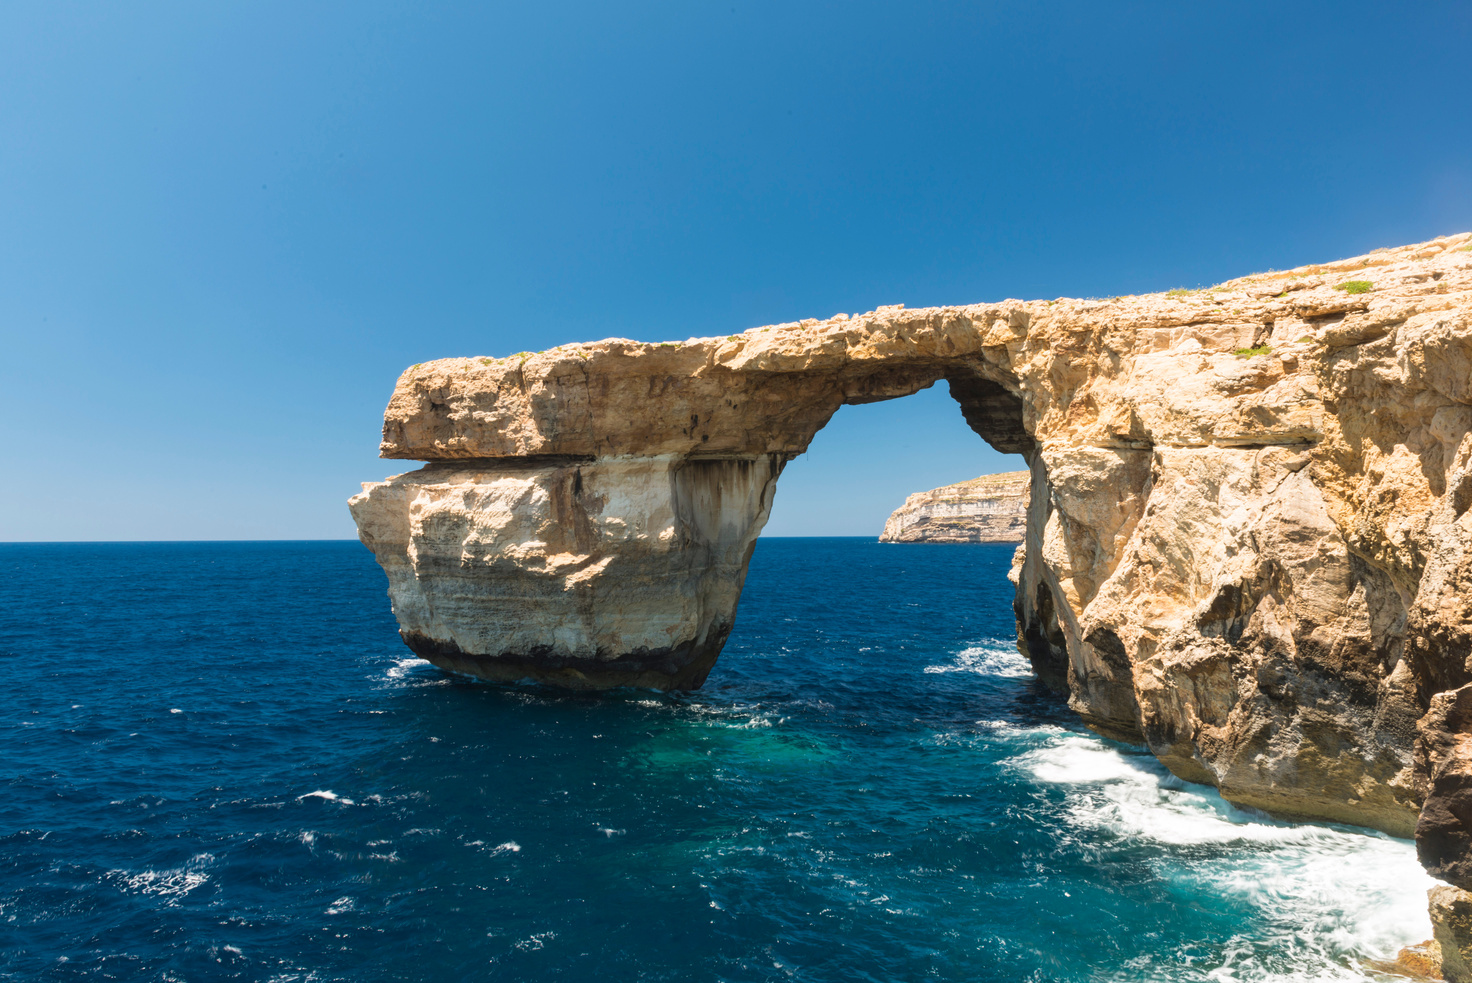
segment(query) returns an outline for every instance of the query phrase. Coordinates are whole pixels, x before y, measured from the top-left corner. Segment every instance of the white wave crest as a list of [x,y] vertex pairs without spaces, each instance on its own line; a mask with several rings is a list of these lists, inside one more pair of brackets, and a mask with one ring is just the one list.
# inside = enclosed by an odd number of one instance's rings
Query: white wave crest
[[416,656],[412,656],[397,659],[394,664],[386,670],[384,676],[387,680],[394,681],[403,679],[409,671],[417,667],[427,665],[424,660]]
[[195,856],[180,867],[158,870],[148,869],[138,872],[117,869],[108,871],[106,876],[115,882],[123,892],[158,896],[173,899],[180,898],[209,881],[209,876],[204,870],[214,859],[212,854],[204,853]]
[[351,806],[356,804],[353,800],[341,796],[330,790],[315,790],[297,797],[295,801],[300,802],[310,798],[318,798],[328,802],[333,802],[347,806]]
[[1016,648],[1015,643],[995,640],[969,647],[959,652],[949,664],[925,666],[924,673],[944,673],[961,672],[1009,678],[1026,678],[1034,675],[1031,666]]

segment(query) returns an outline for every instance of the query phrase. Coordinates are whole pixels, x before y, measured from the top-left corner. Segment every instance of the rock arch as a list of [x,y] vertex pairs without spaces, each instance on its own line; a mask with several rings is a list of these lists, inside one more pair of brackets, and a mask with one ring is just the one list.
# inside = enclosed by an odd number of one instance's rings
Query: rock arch
[[[384,563],[404,639],[419,655],[445,668],[496,681],[529,678],[577,690],[632,686],[693,689],[703,683],[732,628],[750,554],[770,512],[777,479],[841,406],[904,397],[946,378],[970,426],[999,450],[1036,457],[1018,381],[1004,362],[977,351],[881,350],[866,358],[849,357],[846,345],[825,358],[771,352],[766,346],[808,336],[813,325],[805,324],[674,346],[615,341],[561,348],[523,358],[450,360],[414,367],[401,379],[385,419],[384,455],[430,460],[429,467],[367,488],[352,504],[363,536]],[[897,337],[918,334],[906,314],[896,307],[865,319],[834,319],[821,333],[874,336],[878,318],[888,318]],[[971,327],[967,315],[950,312],[936,317],[931,336],[942,338]]]
[[782,470],[841,405],[901,397],[946,378],[971,427],[1000,450],[1024,454],[1034,475],[1024,562],[1015,573],[1019,643],[1045,683],[1064,691],[1087,724],[1110,736],[1144,742],[1179,776],[1218,785],[1228,799],[1282,815],[1337,820],[1409,835],[1420,817],[1432,872],[1472,883],[1467,834],[1452,829],[1472,808],[1461,708],[1472,688],[1472,267],[1466,235],[1339,262],[1243,278],[1206,291],[1088,301],[1067,299],[911,310],[896,307],[660,345],[612,340],[502,358],[447,359],[415,366],[401,376],[385,415],[382,456],[430,462],[422,469],[369,485],[350,502],[362,537],[384,567],[405,642],[438,666],[495,680],[529,677],[571,688],[699,686],[731,629],[747,562]]

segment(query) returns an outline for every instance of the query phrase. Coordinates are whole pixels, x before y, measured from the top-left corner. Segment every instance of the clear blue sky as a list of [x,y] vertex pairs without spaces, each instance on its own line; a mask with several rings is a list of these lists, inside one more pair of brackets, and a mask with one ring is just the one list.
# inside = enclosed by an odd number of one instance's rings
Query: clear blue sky
[[[10,439],[0,490],[0,540],[352,537],[345,497],[403,465],[375,458],[382,407],[403,366],[439,356],[497,354],[617,335],[658,341],[871,307],[1149,291],[1341,256],[1472,228],[1472,14],[1465,0],[1405,4],[801,2],[644,3],[149,3],[8,0],[0,9],[0,418]],[[771,532],[872,535],[907,492],[1011,466],[970,435],[942,386],[907,400],[843,410],[782,480]]]

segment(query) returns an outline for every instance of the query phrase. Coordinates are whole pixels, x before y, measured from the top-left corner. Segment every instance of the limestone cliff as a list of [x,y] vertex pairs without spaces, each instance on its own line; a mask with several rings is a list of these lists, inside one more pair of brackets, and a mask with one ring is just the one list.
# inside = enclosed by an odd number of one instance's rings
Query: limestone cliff
[[383,456],[433,462],[426,468],[366,487],[351,503],[362,537],[383,563],[405,640],[431,662],[489,678],[531,677],[573,687],[700,685],[731,627],[752,544],[766,519],[779,474],[841,405],[905,396],[945,378],[969,425],[996,448],[1028,459],[1031,489],[1015,604],[1020,643],[1044,680],[1099,732],[1146,744],[1179,776],[1217,785],[1227,799],[1284,815],[1345,821],[1407,835],[1417,826],[1423,858],[1437,875],[1472,888],[1472,709],[1472,237],[1466,234],[1336,262],[1241,278],[1207,290],[1096,300],[1018,301],[916,310],[893,307],[668,344],[615,339],[502,358],[451,358],[412,367],[401,376],[385,415]]
[[1021,542],[1025,534],[1030,472],[1022,471],[984,476],[908,496],[904,504],[890,515],[879,538],[880,542],[904,543],[915,542]]

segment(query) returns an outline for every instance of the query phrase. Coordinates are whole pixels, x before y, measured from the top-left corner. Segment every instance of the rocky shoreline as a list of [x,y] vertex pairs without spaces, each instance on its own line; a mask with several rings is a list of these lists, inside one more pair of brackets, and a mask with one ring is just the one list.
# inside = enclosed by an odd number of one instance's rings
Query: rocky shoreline
[[1456,892],[1432,905],[1448,979],[1472,979],[1472,908],[1472,578],[1472,235],[1464,234],[1334,262],[1239,278],[1206,290],[1095,300],[1018,301],[916,310],[899,306],[658,345],[615,339],[502,358],[451,358],[412,367],[401,376],[385,415],[382,456],[430,462],[425,468],[367,486],[350,503],[363,540],[383,564],[404,638],[430,662],[491,679],[526,677],[570,688],[700,686],[732,627],[747,564],[783,470],[841,405],[901,397],[945,379],[972,429],[995,448],[1029,461],[1030,489],[1015,605],[1020,644],[1039,674],[1099,733],[1147,745],[1177,776],[1217,786],[1227,800],[1281,816],[1351,823],[1415,838],[1424,864]]

